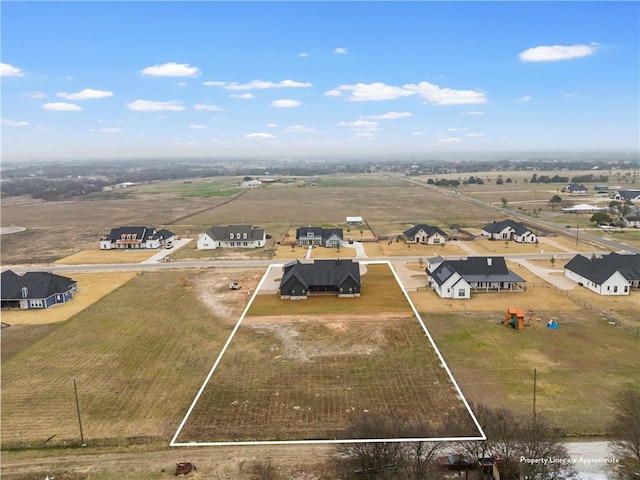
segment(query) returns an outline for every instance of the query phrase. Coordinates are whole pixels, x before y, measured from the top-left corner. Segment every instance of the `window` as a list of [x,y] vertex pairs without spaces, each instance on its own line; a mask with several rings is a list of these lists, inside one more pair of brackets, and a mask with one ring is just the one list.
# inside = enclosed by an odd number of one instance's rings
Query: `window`
[[464,288],[460,288],[458,291],[458,296],[460,297],[464,297],[466,292]]
[[433,239],[433,243],[436,244],[440,244],[440,238],[436,237]]
[[613,292],[616,293],[618,292],[618,287],[617,285],[613,287]]
[[624,293],[628,293],[629,289],[629,288],[628,286],[624,286]]
[[230,239],[234,239],[234,233],[230,233]]
[[21,290],[22,298],[27,298],[28,296],[28,288],[23,286]]
[[247,233],[243,233],[243,239],[247,239]]

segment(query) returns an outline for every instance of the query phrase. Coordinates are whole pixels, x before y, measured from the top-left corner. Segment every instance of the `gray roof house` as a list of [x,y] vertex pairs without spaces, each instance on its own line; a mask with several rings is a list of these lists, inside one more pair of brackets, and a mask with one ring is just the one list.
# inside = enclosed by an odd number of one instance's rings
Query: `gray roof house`
[[279,287],[281,298],[294,300],[305,299],[310,295],[332,294],[341,297],[360,297],[361,285],[359,263],[351,260],[337,259],[316,260],[312,263],[303,263],[298,260],[285,265],[283,269],[283,275]]
[[228,226],[221,226],[213,227],[200,234],[197,241],[197,249],[236,248],[255,248],[264,247],[266,242],[266,235],[264,229],[248,225],[230,225]]
[[507,268],[504,257],[472,257],[462,260],[445,260],[440,257],[429,258],[426,271],[430,286],[441,298],[470,298],[471,292],[491,291],[500,292],[523,292],[524,279]]
[[420,224],[412,227],[404,231],[403,234],[404,238],[407,243],[415,243],[432,245],[446,242],[448,235],[438,227]]
[[21,276],[10,270],[2,272],[0,281],[1,301],[2,308],[37,309],[44,309],[70,301],[78,289],[76,280],[48,272],[28,272]]
[[562,190],[563,192],[568,193],[574,195],[587,195],[588,193],[588,189],[585,185],[581,184],[573,183],[572,183],[565,185]]
[[613,198],[620,200],[640,201],[640,190],[636,189],[631,189],[627,190],[619,190],[614,194]]
[[339,228],[327,229],[320,227],[306,226],[308,227],[299,227],[296,231],[296,244],[299,246],[321,246],[333,248],[340,246],[343,241],[343,229]]
[[159,231],[152,227],[140,226],[123,226],[112,229],[109,234],[102,237],[100,241],[100,249],[154,249],[171,242],[175,235],[171,232],[165,229]]
[[494,221],[493,223],[485,225],[482,229],[482,235],[494,240],[512,240],[519,243],[535,243],[537,240],[537,235],[524,225],[511,219],[507,219],[499,222]]
[[631,288],[640,288],[640,254],[618,254],[614,252],[600,257],[590,258],[580,255],[575,255],[564,267],[565,277],[569,278],[581,285],[600,295],[629,295]]

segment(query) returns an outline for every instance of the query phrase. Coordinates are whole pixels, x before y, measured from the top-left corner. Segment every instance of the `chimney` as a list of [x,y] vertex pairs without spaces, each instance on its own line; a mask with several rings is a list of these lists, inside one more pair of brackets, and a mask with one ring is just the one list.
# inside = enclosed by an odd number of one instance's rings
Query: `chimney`
[[492,259],[493,258],[489,257],[487,259],[487,265],[490,266],[492,265]]

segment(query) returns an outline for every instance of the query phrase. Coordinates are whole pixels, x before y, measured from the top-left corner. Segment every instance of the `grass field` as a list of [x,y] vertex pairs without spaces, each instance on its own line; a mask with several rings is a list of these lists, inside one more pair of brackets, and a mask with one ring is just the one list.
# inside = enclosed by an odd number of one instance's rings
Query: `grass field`
[[391,412],[428,422],[431,432],[441,432],[441,436],[474,436],[478,433],[441,364],[387,265],[369,265],[362,277],[362,297],[341,299],[331,296],[311,297],[307,300],[295,302],[280,299],[278,294],[257,295],[242,324],[178,437],[177,442],[313,440],[332,439],[349,439],[347,432],[352,417],[363,412]]
[[[2,331],[2,448],[27,445],[38,446],[54,435],[47,445],[62,445],[80,440],[71,380],[76,376],[85,436],[91,445],[143,443],[147,441],[166,444],[175,430],[233,325],[244,305],[245,297],[221,297],[228,292],[228,276],[232,275],[248,287],[259,279],[259,272],[225,269],[221,271],[189,271],[140,274],[101,300],[56,327],[30,326],[9,327]],[[5,346],[21,342],[21,348],[5,354]]]
[[54,262],[55,264],[66,265],[100,264],[129,263],[138,263],[148,259],[160,250],[108,250],[92,249],[90,250],[83,250],[61,259]]

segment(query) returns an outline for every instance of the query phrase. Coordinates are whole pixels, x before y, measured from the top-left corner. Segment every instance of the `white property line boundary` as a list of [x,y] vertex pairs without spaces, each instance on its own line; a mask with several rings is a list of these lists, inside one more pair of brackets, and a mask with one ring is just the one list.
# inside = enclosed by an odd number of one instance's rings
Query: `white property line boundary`
[[176,442],[179,436],[195,406],[210,380],[245,317],[255,298],[273,268],[282,268],[284,264],[273,264],[269,266],[260,281],[243,312],[198,392],[172,439],[169,445],[173,447],[190,446],[225,446],[286,445],[333,444],[400,442],[420,442],[486,440],[486,436],[444,359],[411,300],[390,261],[361,261],[362,264],[384,264],[388,265],[419,323],[437,354],[442,366],[446,371],[454,386],[458,396],[463,403],[481,435],[477,437],[449,437],[427,438],[391,438],[314,440],[263,441],[201,442]]

